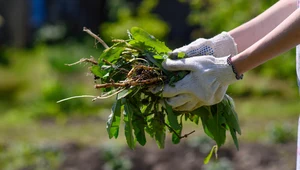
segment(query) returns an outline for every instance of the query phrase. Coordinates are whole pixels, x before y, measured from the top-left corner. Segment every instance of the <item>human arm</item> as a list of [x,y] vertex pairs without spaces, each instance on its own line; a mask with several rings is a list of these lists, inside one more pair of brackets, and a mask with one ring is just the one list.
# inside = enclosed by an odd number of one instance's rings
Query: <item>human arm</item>
[[232,30],[228,32],[223,32],[209,39],[200,38],[194,41],[189,44],[179,48],[175,49],[170,55],[171,58],[177,58],[178,53],[182,52],[187,55],[184,57],[189,57],[207,55],[212,55],[216,57],[222,57],[227,55],[231,55],[233,56],[243,51],[250,46],[263,37],[277,26],[293,12],[297,7],[297,0],[280,0],[275,4],[267,10],[253,19]]
[[250,47],[244,51],[237,55],[232,57],[232,61],[238,73],[241,74],[254,68],[259,65],[276,56],[291,49],[300,43],[300,9],[296,9],[288,18],[286,18],[283,22],[264,37]]
[[238,51],[239,53],[243,51],[265,36],[275,28],[289,16],[297,9],[297,0],[281,0],[268,9],[261,14],[251,20],[232,30],[228,32],[231,37],[233,37],[234,40],[237,45]]
[[[178,60],[172,60],[168,59],[163,65],[165,69],[173,71],[188,70],[191,72],[181,80],[176,83],[174,87],[166,85],[163,90],[163,96],[167,98],[167,102],[176,110],[183,111],[190,111],[195,109],[204,105],[212,105],[221,101],[225,94],[228,86],[236,81],[236,78],[233,72],[231,65],[227,63],[228,57],[215,58],[214,56],[199,56]],[[271,32],[243,52],[237,55],[232,57],[232,63],[234,66],[237,73],[241,74],[294,47],[300,43],[300,9],[297,9],[285,20]]]

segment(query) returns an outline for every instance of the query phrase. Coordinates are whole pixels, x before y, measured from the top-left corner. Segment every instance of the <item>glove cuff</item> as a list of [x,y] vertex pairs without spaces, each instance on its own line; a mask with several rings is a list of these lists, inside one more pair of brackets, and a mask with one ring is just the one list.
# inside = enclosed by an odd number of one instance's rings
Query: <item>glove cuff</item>
[[229,55],[235,56],[234,55],[238,54],[237,45],[235,42],[233,37],[226,32],[221,32],[223,33],[219,34],[209,40],[214,44],[214,56],[217,57],[221,57]]
[[228,56],[219,58],[215,58],[215,63],[218,69],[217,78],[218,81],[222,84],[228,85],[233,83],[237,81],[238,79],[236,77],[236,73],[234,73],[232,66],[229,62],[228,64],[228,59],[230,56],[230,55]]

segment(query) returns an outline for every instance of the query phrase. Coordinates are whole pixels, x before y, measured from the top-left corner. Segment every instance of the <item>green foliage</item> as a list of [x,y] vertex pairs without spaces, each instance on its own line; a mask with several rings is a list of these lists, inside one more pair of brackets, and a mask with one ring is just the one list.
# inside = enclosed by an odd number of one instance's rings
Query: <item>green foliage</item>
[[256,16],[261,13],[272,5],[278,1],[274,0],[262,1],[256,0],[252,1],[242,0],[234,0],[228,1],[212,0],[204,1],[199,0],[187,1],[182,1],[190,4],[191,10],[187,20],[190,25],[200,25],[204,28],[202,32],[204,31],[206,35],[212,35],[224,31],[228,31],[248,21]]
[[158,15],[152,13],[151,10],[158,4],[159,0],[144,0],[137,4],[129,3],[124,0],[110,0],[108,2],[109,16],[109,20],[100,26],[100,30],[101,36],[104,40],[109,40],[112,38],[116,38],[127,39],[127,34],[123,31],[135,27],[143,27],[147,32],[151,32],[154,36],[155,35],[160,39],[165,38],[168,32],[169,32],[169,28],[166,22],[161,19]]
[[[105,93],[97,98],[105,97],[103,99],[112,94],[117,93],[115,104],[113,106],[107,122],[107,130],[109,138],[118,137],[121,113],[123,112],[123,116],[125,137],[128,145],[131,149],[135,148],[137,142],[142,146],[146,144],[146,140],[145,131],[153,138],[154,138],[159,148],[164,148],[167,130],[172,134],[172,142],[175,144],[179,143],[181,139],[189,135],[181,135],[183,126],[182,122],[184,117],[192,122],[198,124],[200,117],[202,122],[203,128],[206,134],[214,140],[217,144],[212,151],[216,152],[218,148],[224,144],[226,139],[226,130],[230,131],[237,149],[239,148],[236,134],[241,134],[237,116],[232,99],[227,94],[221,103],[215,105],[202,107],[192,112],[179,112],[175,111],[165,102],[162,104],[163,99],[160,93],[154,94],[149,92],[149,88],[162,86],[166,83],[172,84],[184,77],[187,73],[186,71],[180,72],[170,72],[162,68],[162,63],[170,49],[157,39],[142,29],[137,27],[130,28],[129,40],[114,40],[115,44],[103,52],[99,59],[99,63],[91,68],[91,72],[98,75],[100,84],[96,84],[95,87],[102,89]],[[101,75],[94,71],[96,66],[97,70],[101,70]],[[210,157],[204,161],[208,162]]]
[[[93,47],[94,41],[89,39],[89,40],[82,42],[68,41],[62,44],[50,45],[48,46],[41,44],[30,50],[22,49],[17,49],[7,48],[1,52],[4,57],[8,59],[8,65],[4,66],[0,65],[0,74],[6,81],[0,81],[0,105],[3,115],[13,110],[22,112],[31,113],[31,118],[38,120],[43,119],[56,119],[65,118],[72,115],[79,115],[83,116],[95,114],[99,108],[94,108],[90,101],[79,100],[75,100],[72,102],[66,102],[59,104],[55,104],[58,100],[69,97],[76,94],[88,93],[92,91],[84,82],[89,82],[93,77],[87,77],[83,66],[66,67],[65,65],[83,57],[87,54],[93,55],[98,54],[98,50]],[[101,103],[103,107],[111,105],[111,101]],[[82,82],[81,84],[76,83],[78,80]]]
[[117,138],[119,133],[119,129],[121,113],[121,100],[117,100],[117,102],[115,102],[112,108],[112,110],[107,122],[107,126],[106,128],[109,135],[109,139],[110,138],[114,137]]
[[273,143],[277,143],[282,144],[295,141],[296,137],[295,129],[293,129],[291,125],[286,123],[282,124],[270,124],[267,129],[268,131],[268,137],[269,141]]
[[39,148],[24,144],[20,144],[20,145],[11,146],[7,147],[3,147],[1,148],[0,157],[0,169],[5,170],[17,170],[21,169],[42,170],[49,170],[58,169],[60,164],[62,160],[62,156],[60,152],[54,149],[50,148]]

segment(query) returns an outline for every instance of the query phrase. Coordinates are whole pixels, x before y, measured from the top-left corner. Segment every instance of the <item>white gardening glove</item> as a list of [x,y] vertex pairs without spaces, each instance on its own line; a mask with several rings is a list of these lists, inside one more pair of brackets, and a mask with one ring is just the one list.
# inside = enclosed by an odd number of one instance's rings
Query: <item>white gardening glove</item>
[[187,70],[191,72],[181,80],[175,83],[175,86],[165,85],[162,89],[162,96],[165,97],[168,104],[171,105],[174,110],[183,111],[191,111],[204,105],[212,105],[220,102],[223,98],[227,90],[228,86],[238,80],[235,73],[234,73],[231,65],[229,65],[227,61],[228,57],[215,58],[215,57],[210,55],[208,56],[198,56],[176,60],[168,59],[163,63],[163,67],[167,70],[172,71],[178,71]]
[[209,39],[200,38],[185,46],[176,49],[169,54],[170,58],[176,58],[179,52],[182,52],[186,54],[186,57],[200,56],[207,55],[212,55],[216,57],[221,57],[230,55],[233,56],[237,54],[238,53],[237,46],[233,38],[226,32],[222,32],[222,33],[217,35],[213,38]]

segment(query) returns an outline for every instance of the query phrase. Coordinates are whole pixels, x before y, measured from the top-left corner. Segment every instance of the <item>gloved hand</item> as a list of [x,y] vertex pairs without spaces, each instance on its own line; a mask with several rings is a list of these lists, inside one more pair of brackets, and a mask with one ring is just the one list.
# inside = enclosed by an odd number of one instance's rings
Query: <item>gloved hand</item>
[[217,35],[214,37],[210,39],[206,39],[200,38],[194,41],[188,45],[176,49],[169,54],[170,58],[177,58],[178,52],[182,52],[186,54],[185,58],[189,57],[198,56],[208,55],[212,55],[216,57],[221,57],[230,55],[233,56],[237,54],[238,53],[237,48],[237,46],[233,38],[226,32],[222,32],[222,33]]
[[220,102],[223,98],[226,92],[229,85],[237,81],[236,74],[234,73],[231,65],[229,65],[227,61],[228,57],[215,58],[215,57],[210,55],[208,56],[199,56],[175,60],[167,59],[163,64],[163,66],[166,70],[173,71],[187,70],[191,72],[181,80],[175,83],[175,88],[169,85],[165,85],[162,89],[162,96],[165,97],[168,104],[171,105],[174,110],[183,111],[191,111],[204,105],[212,105]]

